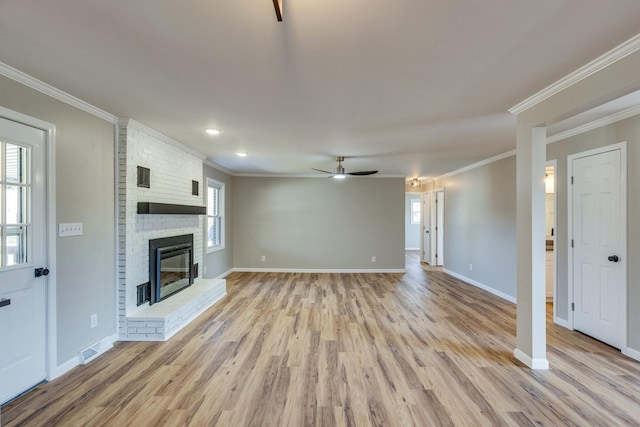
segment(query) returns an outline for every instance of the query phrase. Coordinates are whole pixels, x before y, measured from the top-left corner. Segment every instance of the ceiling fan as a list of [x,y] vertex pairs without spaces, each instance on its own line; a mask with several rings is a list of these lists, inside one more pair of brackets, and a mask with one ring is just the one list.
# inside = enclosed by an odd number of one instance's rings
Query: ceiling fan
[[373,175],[379,172],[376,170],[363,171],[351,172],[346,172],[342,164],[345,158],[342,156],[337,156],[336,160],[338,164],[333,172],[312,168],[313,170],[329,174],[333,177],[339,179],[344,178],[348,175],[357,176],[362,176]]

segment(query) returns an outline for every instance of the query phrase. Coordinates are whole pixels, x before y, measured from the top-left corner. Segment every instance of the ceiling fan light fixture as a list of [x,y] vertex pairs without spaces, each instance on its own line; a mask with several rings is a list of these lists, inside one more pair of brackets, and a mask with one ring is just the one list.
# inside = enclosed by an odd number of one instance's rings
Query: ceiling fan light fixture
[[338,179],[345,179],[346,177],[347,176],[343,173],[337,173],[333,175],[333,178]]
[[236,152],[236,155],[239,157],[247,157],[248,155],[248,153],[246,152]]
[[221,131],[217,129],[209,128],[210,129],[206,129],[206,133],[213,136],[218,135],[222,132]]

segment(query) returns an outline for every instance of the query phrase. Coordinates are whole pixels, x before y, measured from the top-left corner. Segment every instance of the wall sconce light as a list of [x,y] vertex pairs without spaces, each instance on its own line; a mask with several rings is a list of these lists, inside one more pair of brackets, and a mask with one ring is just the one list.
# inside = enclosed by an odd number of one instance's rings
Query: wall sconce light
[[420,186],[420,180],[417,178],[415,178],[410,181],[410,188],[419,188]]

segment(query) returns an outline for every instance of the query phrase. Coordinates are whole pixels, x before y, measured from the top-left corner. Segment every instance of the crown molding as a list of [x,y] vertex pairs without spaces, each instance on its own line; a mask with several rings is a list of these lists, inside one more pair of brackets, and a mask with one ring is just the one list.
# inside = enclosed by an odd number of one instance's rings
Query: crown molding
[[165,135],[158,131],[132,119],[128,118],[120,118],[116,121],[119,127],[127,127],[131,126],[161,141],[174,146],[202,160],[203,160],[207,157],[200,152],[188,146]]
[[213,162],[207,158],[205,158],[203,162],[205,165],[224,173],[225,173],[232,176],[238,176],[235,172],[231,170],[221,166]]
[[640,105],[638,105],[610,115],[602,118],[560,133],[559,133],[547,138],[547,145],[556,142],[605,126],[640,114]]
[[88,103],[65,92],[24,73],[4,63],[0,62],[0,75],[4,76],[19,83],[81,110],[113,124],[117,124],[117,117]]
[[516,150],[514,149],[480,161],[464,167],[445,174],[439,176],[433,179],[434,181],[449,177],[465,172],[484,166],[503,159],[517,155],[516,154]]
[[583,80],[607,67],[624,58],[640,50],[640,33],[575,71],[514,106],[508,110],[512,114],[517,115],[529,109],[552,96]]

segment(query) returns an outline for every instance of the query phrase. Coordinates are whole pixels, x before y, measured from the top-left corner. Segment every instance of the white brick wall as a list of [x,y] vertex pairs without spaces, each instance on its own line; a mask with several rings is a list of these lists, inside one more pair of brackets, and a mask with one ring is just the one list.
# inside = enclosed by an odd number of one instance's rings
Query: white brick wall
[[[136,286],[149,281],[148,264],[148,241],[152,239],[187,234],[194,234],[194,262],[202,265],[204,216],[191,215],[137,215],[137,202],[152,202],[204,206],[203,160],[175,143],[171,143],[147,128],[132,121],[127,121],[120,124],[119,159],[119,293],[118,299],[119,309],[119,331],[121,336],[127,333],[132,326],[126,322],[126,316],[136,310]],[[150,188],[137,188],[137,166],[142,166],[150,169]],[[198,181],[200,185],[199,196],[192,196],[192,180]]]

